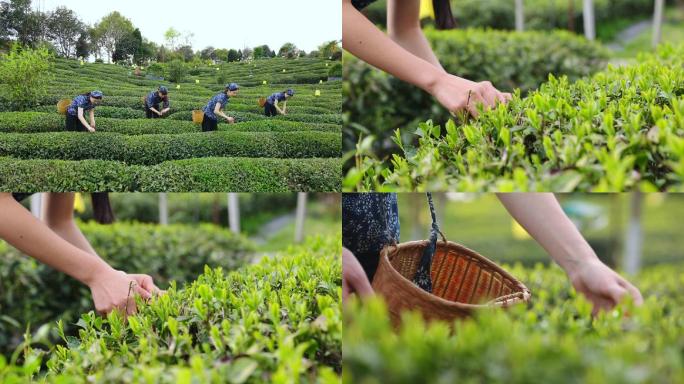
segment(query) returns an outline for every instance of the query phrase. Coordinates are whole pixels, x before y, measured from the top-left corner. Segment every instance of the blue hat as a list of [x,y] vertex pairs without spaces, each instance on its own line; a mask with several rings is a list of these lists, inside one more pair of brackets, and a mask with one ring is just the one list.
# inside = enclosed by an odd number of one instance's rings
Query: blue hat
[[231,91],[235,91],[239,90],[240,87],[239,86],[237,83],[231,83],[226,85],[225,89]]
[[288,89],[286,92],[287,95],[290,96],[294,96],[294,92],[295,93],[293,89]]
[[90,96],[94,97],[92,98],[101,99],[103,97],[103,93],[101,91],[95,90],[90,93]]
[[162,95],[166,95],[168,94],[168,90],[167,87],[163,86],[161,86],[159,87],[159,91]]

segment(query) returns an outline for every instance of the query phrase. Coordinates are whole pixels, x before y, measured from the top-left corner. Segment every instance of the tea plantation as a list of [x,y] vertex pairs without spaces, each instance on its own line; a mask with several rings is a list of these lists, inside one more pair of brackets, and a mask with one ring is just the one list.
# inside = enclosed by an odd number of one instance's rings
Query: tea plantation
[[684,295],[680,294],[684,280],[684,265],[663,265],[646,269],[632,281],[640,288],[646,302],[639,308],[627,303],[591,319],[591,304],[574,291],[560,268],[538,266],[528,269],[518,266],[508,269],[532,290],[532,301],[528,304],[504,310],[483,311],[477,318],[457,322],[451,327],[445,323],[425,324],[417,313],[406,314],[401,328],[395,331],[391,328],[384,304],[379,299],[362,304],[355,301],[344,312],[344,383],[585,383],[684,383]]
[[649,191],[682,191],[684,172],[684,47],[663,46],[655,55],[642,56],[637,63],[618,67],[611,66],[591,77],[572,82],[566,77],[549,76],[549,81],[523,98],[518,92],[508,106],[502,105],[472,120],[464,116],[448,122],[444,129],[428,121],[411,130],[418,139],[418,147],[405,142],[397,129],[395,140],[403,153],[394,155],[387,161],[380,159],[367,150],[372,144],[367,140],[360,143],[354,166],[346,175],[343,188],[353,190],[387,190],[532,191],[536,190],[605,192],[638,189]]
[[35,339],[29,338],[11,359],[0,357],[0,380],[4,383],[23,383],[30,379],[40,382],[61,383],[157,383],[182,383],[201,382],[224,383],[288,383],[295,382],[339,383],[342,362],[341,271],[339,235],[328,238],[311,238],[303,245],[232,272],[219,268],[208,268],[193,282],[183,286],[172,284],[165,294],[153,299],[145,305],[141,302],[139,312],[125,321],[117,312],[102,318],[91,312],[82,315],[77,324],[79,328],[78,338],[62,332],[65,322],[57,324],[64,341],[46,352],[39,331]]
[[[208,191],[340,191],[341,160],[341,81],[327,81],[336,61],[303,58],[292,60],[275,58],[264,60],[191,68],[183,82],[173,84],[144,73],[135,74],[130,67],[55,59],[48,93],[20,112],[0,87],[0,190],[11,191]],[[57,101],[97,89],[104,92],[103,103],[95,109],[97,131],[92,134],[64,131],[64,116],[57,113]],[[236,119],[236,124],[219,124],[219,132],[201,133],[201,126],[192,123],[192,111],[200,109],[230,81],[241,85],[240,94],[230,100],[225,112]],[[162,119],[145,119],[142,97],[160,85],[168,85],[171,104],[169,115]],[[288,114],[270,118],[265,117],[257,99],[292,87],[297,94],[288,102]]]

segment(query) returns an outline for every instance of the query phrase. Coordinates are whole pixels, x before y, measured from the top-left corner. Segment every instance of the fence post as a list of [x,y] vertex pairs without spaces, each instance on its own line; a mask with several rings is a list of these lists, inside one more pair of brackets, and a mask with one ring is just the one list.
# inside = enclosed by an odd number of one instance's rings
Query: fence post
[[589,40],[595,40],[596,35],[595,32],[595,20],[594,7],[593,0],[583,0],[583,17],[584,23],[585,37]]
[[641,217],[643,201],[643,194],[640,192],[633,192],[630,196],[630,210],[628,226],[625,240],[624,269],[628,274],[635,274],[640,270],[642,248],[643,236],[641,221]]
[[304,233],[304,224],[306,213],[307,193],[299,192],[297,196],[296,218],[295,235],[294,243],[300,243],[303,241]]
[[516,31],[523,31],[524,29],[524,7],[523,0],[515,0],[515,21]]
[[160,225],[168,225],[168,198],[167,193],[159,193],[159,221]]
[[656,0],[655,3],[653,26],[652,47],[656,47],[659,45],[662,38],[662,29],[664,6],[664,0]]
[[239,234],[240,232],[240,224],[239,201],[239,197],[237,193],[228,193],[227,199],[228,201],[228,213],[229,225],[231,232]]

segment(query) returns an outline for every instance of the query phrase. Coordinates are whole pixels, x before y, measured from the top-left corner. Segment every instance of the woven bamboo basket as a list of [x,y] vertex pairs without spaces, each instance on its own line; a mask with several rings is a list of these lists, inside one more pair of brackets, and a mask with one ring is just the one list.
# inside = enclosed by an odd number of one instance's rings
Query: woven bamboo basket
[[478,253],[458,244],[445,240],[437,242],[430,270],[430,276],[432,280],[432,293],[423,290],[412,282],[424,250],[429,245],[429,241],[425,240],[385,246],[381,252],[379,265],[372,284],[374,290],[383,296],[388,306],[392,322],[395,326],[399,326],[401,313],[406,310],[418,310],[427,321],[438,320],[450,321],[472,315],[475,311],[499,307],[505,307],[529,301],[531,294],[526,286],[496,264]]
[[260,107],[264,107],[264,106],[266,103],[266,98],[262,97],[261,96],[258,100],[258,103]]
[[192,113],[192,119],[193,123],[198,124],[202,124],[204,116],[204,112],[201,110],[193,110]]
[[69,106],[71,105],[72,101],[71,99],[61,99],[57,104],[57,109],[59,114],[65,115]]

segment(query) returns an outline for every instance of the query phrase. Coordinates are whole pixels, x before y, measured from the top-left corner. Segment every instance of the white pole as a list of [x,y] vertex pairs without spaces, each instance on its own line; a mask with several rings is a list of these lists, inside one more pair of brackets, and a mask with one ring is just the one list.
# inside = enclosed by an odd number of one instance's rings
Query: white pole
[[653,24],[653,28],[652,45],[654,48],[658,46],[661,40],[662,36],[663,10],[664,12],[664,0],[656,0],[655,3],[654,15]]
[[159,193],[159,221],[160,225],[168,225],[168,198],[167,193]]
[[31,194],[30,203],[31,212],[36,218],[40,219],[41,218],[43,197],[42,193]]
[[304,224],[306,215],[306,211],[307,193],[299,192],[297,197],[297,201],[295,231],[295,243],[300,243],[303,241],[304,233]]
[[237,193],[228,193],[228,211],[229,225],[231,232],[236,233],[240,233],[240,224],[239,201],[239,197]]
[[583,17],[584,23],[585,37],[590,40],[595,40],[595,24],[594,7],[593,0],[583,0]]
[[524,29],[524,7],[523,0],[516,0],[515,3],[515,21],[516,31],[523,31]]
[[633,192],[630,197],[630,210],[629,221],[625,241],[624,270],[629,274],[634,274],[638,272],[640,268],[641,262],[643,235],[641,223],[641,217],[643,198],[643,194],[640,192]]

